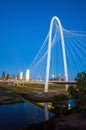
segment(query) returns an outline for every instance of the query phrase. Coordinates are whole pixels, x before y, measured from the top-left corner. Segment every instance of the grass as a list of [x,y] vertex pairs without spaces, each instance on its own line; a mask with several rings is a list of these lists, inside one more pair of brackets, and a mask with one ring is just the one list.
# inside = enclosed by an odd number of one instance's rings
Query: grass
[[17,97],[13,98],[9,98],[2,100],[0,100],[0,105],[6,104],[10,104],[23,102],[24,101],[20,98]]
[[48,93],[44,93],[44,83],[38,82],[31,82],[23,86],[21,85],[22,86],[18,85],[20,86],[13,85],[9,85],[5,84],[1,85],[1,87],[7,89],[5,90],[11,91],[11,94],[12,92],[15,96],[16,97],[20,96],[21,97],[26,99],[27,100],[34,102],[47,102],[45,101],[50,102],[52,97],[56,95],[61,93],[68,94],[66,90],[65,91],[65,86],[59,86],[56,84],[54,84],[50,83],[49,86],[49,91]]
[[10,90],[9,87],[6,85],[1,85],[0,88],[0,105],[3,104],[7,104],[14,103],[23,102],[23,100],[18,94],[13,92],[12,90],[11,92],[12,86]]
[[[33,83],[28,83],[28,84],[23,86],[19,86],[13,85],[15,86],[11,85],[13,86],[3,85],[1,86],[13,92],[18,93],[27,93],[33,91],[43,91],[44,93],[44,84],[42,83],[35,83],[31,82]],[[59,86],[55,84],[49,84],[49,92],[58,92],[62,91],[66,92],[65,87],[66,86],[60,86],[62,85]]]

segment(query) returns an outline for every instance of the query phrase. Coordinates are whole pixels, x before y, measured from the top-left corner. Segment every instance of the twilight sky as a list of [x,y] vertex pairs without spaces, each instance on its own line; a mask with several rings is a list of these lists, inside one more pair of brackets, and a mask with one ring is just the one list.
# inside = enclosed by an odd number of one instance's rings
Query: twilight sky
[[17,74],[18,72],[19,67],[20,69],[20,70],[24,71],[28,68],[35,56],[39,50],[49,30],[50,21],[53,16],[55,15],[59,17],[64,28],[72,30],[80,30],[85,31],[86,29],[86,0],[0,0],[0,76],[3,71],[7,73],[14,74],[12,73]]

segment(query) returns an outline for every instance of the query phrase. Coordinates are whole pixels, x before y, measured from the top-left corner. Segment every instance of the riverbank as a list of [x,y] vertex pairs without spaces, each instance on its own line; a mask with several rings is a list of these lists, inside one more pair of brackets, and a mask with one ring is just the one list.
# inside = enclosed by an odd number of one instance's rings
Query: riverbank
[[[55,86],[55,88],[51,86],[48,93],[44,93],[43,88],[43,86],[36,85],[35,89],[33,86],[29,85],[30,86],[16,86],[10,85],[4,84],[6,85],[1,84],[3,85],[0,85],[0,104],[3,104],[14,103],[20,102],[24,101],[21,99],[24,98],[29,101],[35,102],[46,101],[50,101],[52,97],[56,95],[63,94],[70,96],[68,92],[66,91],[65,90],[63,86],[60,88],[59,86]],[[72,112],[68,115],[63,117],[60,119],[58,119],[58,117],[53,118],[45,122],[39,124],[33,125],[27,126],[29,127],[18,129],[21,130],[48,130],[46,129],[53,130],[82,130],[82,129],[85,130],[86,128],[86,123],[85,125],[86,119],[86,112],[81,112],[75,111],[77,112]]]
[[[20,97],[21,97],[32,102],[47,102],[51,101],[52,97],[56,96],[54,95],[64,94],[69,96],[69,93],[65,90],[65,86],[60,86],[52,84],[50,84],[49,88],[49,92],[45,93],[44,90],[44,85],[42,84],[35,83],[31,83],[25,86],[19,86],[7,84],[2,84],[0,85],[0,89],[3,89],[3,91],[7,91],[1,95],[3,96],[4,95],[6,96],[4,97],[0,97],[3,99],[7,96],[8,96],[8,97],[5,99],[8,100],[12,101],[10,99],[11,99],[12,96],[13,99],[13,96]],[[9,100],[9,98],[7,98],[10,97],[10,98]],[[5,101],[4,99],[3,102]],[[9,102],[11,103],[13,102]]]
[[21,129],[22,130],[86,130],[86,112],[78,112],[76,113],[71,113],[71,114],[64,117],[60,120],[59,121],[58,117],[53,118],[45,122],[38,124],[34,125]]
[[2,87],[0,87],[0,105],[14,103],[23,102],[22,98],[12,93],[10,93],[12,92]]

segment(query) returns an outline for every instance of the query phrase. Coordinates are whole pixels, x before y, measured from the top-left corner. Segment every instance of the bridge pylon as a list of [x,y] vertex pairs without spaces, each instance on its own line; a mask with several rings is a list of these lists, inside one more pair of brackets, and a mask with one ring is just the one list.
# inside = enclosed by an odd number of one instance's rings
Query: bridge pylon
[[67,66],[66,57],[65,46],[63,32],[62,26],[60,21],[58,17],[56,16],[54,16],[51,20],[49,34],[48,48],[47,62],[46,71],[45,85],[45,90],[43,91],[48,92],[48,86],[49,76],[50,66],[51,52],[51,48],[52,38],[52,34],[53,24],[55,20],[56,20],[59,26],[61,39],[62,51],[63,56],[64,70],[64,77],[65,81],[68,81],[68,75]]

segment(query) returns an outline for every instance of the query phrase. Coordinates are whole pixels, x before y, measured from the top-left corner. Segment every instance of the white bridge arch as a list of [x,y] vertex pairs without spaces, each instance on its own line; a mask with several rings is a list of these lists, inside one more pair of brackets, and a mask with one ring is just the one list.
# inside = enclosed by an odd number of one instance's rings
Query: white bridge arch
[[61,39],[62,49],[63,58],[64,70],[64,77],[65,81],[68,81],[68,75],[67,66],[66,57],[65,46],[63,32],[62,26],[60,21],[58,17],[56,16],[54,16],[51,21],[50,26],[49,35],[48,48],[47,62],[46,70],[46,74],[45,85],[45,92],[48,92],[48,87],[49,75],[50,67],[51,53],[51,48],[52,38],[52,34],[53,24],[55,20],[56,20],[59,26]]

